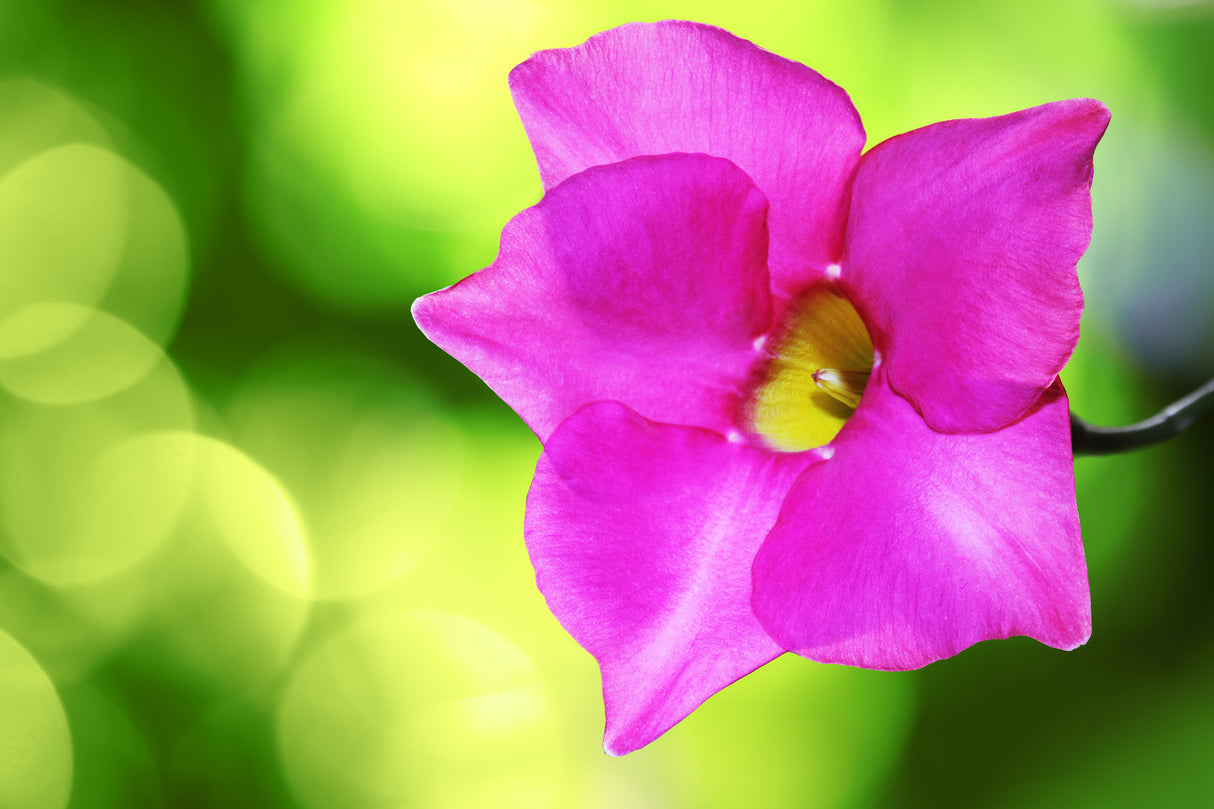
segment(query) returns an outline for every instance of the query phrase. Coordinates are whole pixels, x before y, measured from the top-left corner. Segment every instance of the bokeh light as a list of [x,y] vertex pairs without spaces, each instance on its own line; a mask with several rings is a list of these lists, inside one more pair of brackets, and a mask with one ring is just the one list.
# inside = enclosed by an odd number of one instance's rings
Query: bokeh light
[[[193,448],[200,466],[192,499],[169,539],[141,573],[144,607],[129,650],[140,666],[159,671],[174,679],[182,679],[205,691],[239,696],[257,691],[279,676],[298,646],[311,611],[311,602],[275,585],[298,590],[303,567],[289,509],[281,492],[258,469],[235,451],[200,438]],[[214,474],[227,473],[256,487],[238,501],[213,498]],[[190,446],[188,439],[180,435],[159,436],[159,448]],[[233,514],[232,505],[248,506],[247,510]]]
[[459,483],[462,448],[457,431],[439,414],[429,410],[406,379],[389,367],[354,356],[288,346],[261,360],[248,374],[232,398],[230,421],[240,443],[293,491],[300,502],[305,539],[312,562],[312,593],[319,599],[345,599],[373,594],[401,578],[423,557],[442,531]]
[[75,404],[105,397],[129,387],[144,377],[164,357],[159,347],[127,323],[105,312],[71,303],[46,302],[28,305],[0,325],[0,383],[11,393],[33,401],[51,404]]
[[309,558],[295,511],[281,487],[252,459],[228,445],[212,439],[183,435],[169,438],[175,443],[192,440],[197,442],[200,453],[200,481],[211,518],[232,551],[253,573],[267,583],[291,595],[304,597],[309,594]]
[[[118,395],[72,407],[57,407],[0,399],[0,471],[0,553],[30,576],[53,585],[75,585],[110,577],[146,557],[168,533],[184,500],[191,473],[187,459],[137,441],[138,436],[154,430],[189,428],[192,424],[192,409],[188,393],[176,368],[163,357],[145,378]],[[104,382],[106,377],[89,377]]]
[[64,711],[53,684],[34,658],[8,635],[0,631],[0,692],[4,697],[0,702],[0,805],[14,809],[62,809],[67,805],[72,776],[72,744]]
[[113,140],[104,126],[77,100],[56,88],[28,77],[12,76],[0,79],[0,110],[4,111],[5,125],[0,132],[0,176],[4,175],[24,161],[53,147],[69,144],[88,144],[109,148]]
[[61,694],[73,734],[75,761],[73,787],[69,809],[149,809],[165,806],[154,754],[146,739],[120,705],[92,686],[76,685],[66,689]]
[[394,612],[368,615],[325,641],[299,668],[284,693],[278,716],[278,736],[287,778],[303,804],[314,809],[342,806],[390,807],[415,805],[446,809],[547,806],[561,772],[552,708],[529,658],[505,638],[475,621],[445,612]]
[[125,164],[111,152],[91,145],[72,144],[49,149],[25,160],[0,178],[0,263],[7,269],[0,279],[0,320],[6,320],[29,304],[47,301],[66,301],[90,306],[101,300],[118,267],[128,221]]

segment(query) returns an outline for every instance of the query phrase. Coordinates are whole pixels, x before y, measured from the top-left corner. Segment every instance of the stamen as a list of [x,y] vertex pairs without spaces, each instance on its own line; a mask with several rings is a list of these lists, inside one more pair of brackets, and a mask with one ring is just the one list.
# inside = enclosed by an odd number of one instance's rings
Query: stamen
[[813,379],[817,386],[829,394],[835,399],[851,408],[855,409],[859,404],[870,376],[870,372],[846,371],[826,368],[817,370],[813,374]]
[[772,337],[755,359],[762,374],[744,406],[747,432],[755,435],[769,448],[785,452],[800,452],[829,444],[856,409],[873,365],[874,348],[862,319],[846,297],[831,284],[822,284],[805,291],[787,309],[784,322],[771,332]]

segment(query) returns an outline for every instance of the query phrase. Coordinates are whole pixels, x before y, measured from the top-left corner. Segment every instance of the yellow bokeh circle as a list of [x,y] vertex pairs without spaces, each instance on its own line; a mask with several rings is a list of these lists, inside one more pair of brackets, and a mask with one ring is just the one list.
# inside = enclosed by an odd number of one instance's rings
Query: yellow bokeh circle
[[300,665],[285,691],[278,710],[277,733],[284,770],[294,795],[309,809],[352,806],[368,809],[423,805],[432,809],[480,809],[484,807],[541,807],[548,806],[562,770],[552,705],[528,657],[505,637],[467,617],[432,611],[390,611],[366,616],[329,638]]

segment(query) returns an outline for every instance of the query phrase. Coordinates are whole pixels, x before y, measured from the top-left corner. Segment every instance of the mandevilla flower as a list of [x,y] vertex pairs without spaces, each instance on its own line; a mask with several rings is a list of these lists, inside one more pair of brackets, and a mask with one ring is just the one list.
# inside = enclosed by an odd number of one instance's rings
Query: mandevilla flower
[[1109,120],[1106,108],[1094,100],[1061,101],[995,118],[946,121],[893,138],[860,155],[866,134],[846,93],[816,73],[715,28],[686,22],[623,25],[570,49],[540,52],[512,71],[510,84],[547,188],[543,200],[507,224],[493,265],[417,302],[413,314],[424,333],[485,380],[534,430],[544,446],[526,506],[525,536],[540,587],[558,620],[601,666],[607,719],[604,749],[622,754],[651,742],[726,685],[788,650],[816,661],[890,670],[918,668],[986,639],[1023,635],[1069,650],[1090,636],[1090,602],[1075,499],[1067,398],[1057,377],[1076,344],[1083,301],[1074,267],[1089,242],[1092,153]]

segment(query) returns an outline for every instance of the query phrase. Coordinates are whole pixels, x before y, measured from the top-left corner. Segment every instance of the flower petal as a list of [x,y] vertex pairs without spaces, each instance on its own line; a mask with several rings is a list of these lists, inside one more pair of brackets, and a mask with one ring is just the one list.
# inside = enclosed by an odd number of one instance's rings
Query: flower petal
[[729,159],[749,174],[770,201],[772,287],[779,293],[794,294],[840,257],[848,188],[866,136],[847,93],[809,68],[765,51],[718,28],[689,22],[667,21],[654,24],[634,23],[604,32],[573,48],[539,52],[513,70],[510,82],[516,105],[533,146],[546,188],[588,167],[645,154],[700,152]]
[[780,454],[732,443],[711,431],[649,422],[618,403],[602,402],[587,407],[561,425],[547,443],[528,497],[525,534],[540,589],[561,625],[601,664],[607,719],[604,747],[611,754],[623,754],[649,743],[687,715],[713,693],[782,653],[755,619],[750,607],[750,569],[754,554],[776,519],[783,497],[801,470],[818,459],[814,453]]
[[1097,101],[1072,99],[995,118],[942,122],[886,141],[864,155],[855,181],[843,269],[843,283],[864,313],[887,365],[891,387],[911,400],[932,428],[949,432],[990,431],[1013,421],[1027,410],[1063,367],[1078,339],[1082,299],[1075,268],[1090,239],[1092,154],[1109,120],[1108,110]]
[[413,313],[424,334],[486,381],[543,439],[582,405],[599,400],[619,400],[654,420],[708,427],[724,432],[732,428],[757,351],[753,342],[771,326],[767,265],[766,200],[744,173],[724,159],[695,154],[640,158],[588,170],[551,190],[539,204],[515,217],[503,232],[501,251],[494,264],[454,286],[419,299]]
[[754,611],[775,640],[789,650],[818,661],[892,670],[913,669],[952,655],[981,640],[1025,634],[1056,648],[1073,649],[1090,636],[1090,601],[1076,506],[1067,398],[1057,382],[1023,419],[993,434],[953,435],[932,431],[905,401],[874,378],[869,390],[880,383],[836,439],[834,457],[807,470],[790,491],[777,524],[754,560]]

